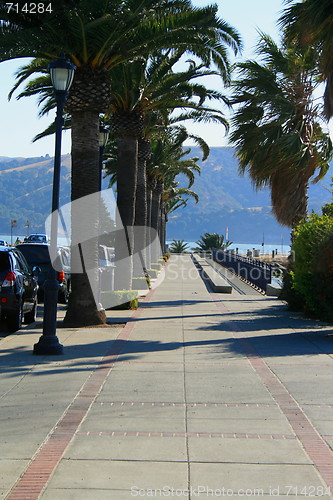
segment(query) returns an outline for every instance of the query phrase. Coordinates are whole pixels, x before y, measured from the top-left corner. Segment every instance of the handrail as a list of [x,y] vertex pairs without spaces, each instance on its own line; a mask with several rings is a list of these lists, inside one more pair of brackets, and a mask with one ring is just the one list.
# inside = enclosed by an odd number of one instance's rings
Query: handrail
[[212,248],[212,256],[213,260],[227,268],[262,290],[266,291],[267,284],[271,283],[273,272],[275,266],[266,262],[232,253],[231,251],[224,251],[220,249]]

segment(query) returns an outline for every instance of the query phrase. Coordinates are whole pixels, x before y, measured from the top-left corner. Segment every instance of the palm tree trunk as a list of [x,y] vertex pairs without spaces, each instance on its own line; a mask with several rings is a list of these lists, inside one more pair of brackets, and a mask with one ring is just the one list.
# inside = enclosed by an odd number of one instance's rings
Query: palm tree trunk
[[[105,322],[105,310],[99,310],[98,301],[99,278],[98,273],[98,196],[89,198],[89,203],[76,201],[81,198],[98,192],[100,175],[99,162],[99,112],[85,110],[72,113],[72,188],[71,197],[72,201],[71,212],[72,238],[71,266],[72,270],[71,283],[72,291],[63,324],[74,326],[82,326],[100,324]],[[86,239],[88,234],[91,239]]]
[[159,236],[162,252],[163,254],[163,222],[164,208],[164,204],[162,199],[160,205],[159,225]]
[[152,260],[151,249],[151,233],[152,205],[152,190],[149,182],[147,182],[147,221],[146,242],[146,263],[147,269],[150,269],[151,264]]
[[143,276],[143,272],[146,268],[146,237],[147,215],[147,193],[146,170],[146,163],[139,153],[138,160],[137,185],[136,188],[135,213],[135,220],[134,224],[135,228],[134,243],[134,254],[141,257],[135,259],[134,276]]
[[272,210],[278,221],[282,224],[292,227],[296,227],[300,221],[305,219],[307,217],[308,207],[308,176],[301,171],[291,172],[291,168],[284,171],[280,171],[273,175],[271,181],[271,188]]
[[115,286],[115,290],[127,290],[131,289],[131,285],[133,272],[133,262],[132,258],[134,248],[133,229],[135,217],[135,203],[137,179],[137,167],[138,145],[137,139],[132,136],[123,136],[118,139],[117,183],[117,204],[120,220],[116,220],[117,229],[122,229],[117,234],[115,245],[116,263]]
[[[152,205],[151,226],[153,230],[155,230],[158,235],[160,232],[160,228],[159,224],[160,220],[160,214],[161,196],[163,189],[163,182],[158,180],[155,188],[152,193]],[[152,258],[152,262],[156,262],[160,256],[160,245],[157,240],[155,245],[154,243],[152,254],[153,252]]]
[[164,208],[162,213],[161,230],[161,240],[162,254],[165,254],[166,252],[166,230],[167,214]]

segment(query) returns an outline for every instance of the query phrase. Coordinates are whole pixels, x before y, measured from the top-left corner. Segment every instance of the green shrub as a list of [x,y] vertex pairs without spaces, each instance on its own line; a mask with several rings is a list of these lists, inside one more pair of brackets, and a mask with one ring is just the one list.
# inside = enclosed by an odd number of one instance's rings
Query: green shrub
[[[312,214],[308,219],[300,224],[294,231],[294,241],[293,245],[294,255],[294,262],[292,271],[290,272],[291,282],[290,289],[294,291],[302,300],[304,305],[304,311],[313,316],[326,321],[333,321],[333,218],[327,215],[320,216],[316,214]],[[292,304],[292,298],[287,301]]]
[[322,207],[322,211],[323,215],[326,215],[332,218],[333,218],[333,203],[328,203]]
[[303,311],[304,307],[304,302],[303,298],[301,294],[295,290],[293,282],[294,282],[294,272],[291,266],[285,273],[283,277],[283,286],[282,291],[279,298],[287,302],[289,307],[289,310],[294,311]]

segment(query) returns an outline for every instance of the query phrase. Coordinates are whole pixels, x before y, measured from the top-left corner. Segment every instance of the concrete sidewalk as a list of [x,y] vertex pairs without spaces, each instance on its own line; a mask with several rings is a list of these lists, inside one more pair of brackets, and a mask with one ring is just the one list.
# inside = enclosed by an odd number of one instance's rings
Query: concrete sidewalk
[[[86,329],[58,328],[58,336],[65,348],[63,357],[37,357],[32,355],[32,347],[42,333],[39,325],[0,339],[1,368],[0,385],[0,498],[10,500],[118,500],[134,498],[273,498],[300,498],[317,496],[323,499],[333,498],[333,345],[332,328],[288,312],[281,301],[257,295],[210,294],[189,256],[172,257],[167,267],[164,282],[148,295],[126,324]],[[115,322],[128,319],[128,313],[108,312]]]

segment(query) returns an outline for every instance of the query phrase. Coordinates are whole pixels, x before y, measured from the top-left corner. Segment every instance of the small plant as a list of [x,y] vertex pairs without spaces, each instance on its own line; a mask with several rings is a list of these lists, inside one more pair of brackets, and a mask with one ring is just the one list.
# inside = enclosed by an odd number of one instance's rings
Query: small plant
[[165,263],[169,260],[170,256],[170,253],[167,253],[163,255],[163,259]]
[[188,243],[187,243],[183,240],[173,240],[169,248],[172,253],[187,253],[188,247]]

